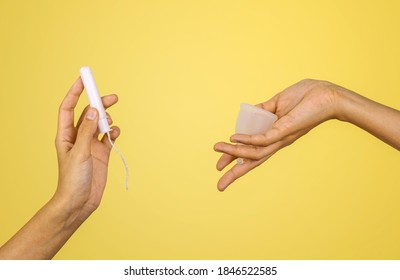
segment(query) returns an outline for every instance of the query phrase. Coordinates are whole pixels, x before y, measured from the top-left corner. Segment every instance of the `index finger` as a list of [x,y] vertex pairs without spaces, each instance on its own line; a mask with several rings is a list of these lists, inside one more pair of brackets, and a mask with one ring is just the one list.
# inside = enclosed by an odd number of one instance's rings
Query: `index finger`
[[68,92],[61,104],[59,108],[58,127],[58,134],[63,134],[67,130],[74,128],[74,110],[78,102],[80,96],[83,91],[84,87],[80,76],[74,83]]

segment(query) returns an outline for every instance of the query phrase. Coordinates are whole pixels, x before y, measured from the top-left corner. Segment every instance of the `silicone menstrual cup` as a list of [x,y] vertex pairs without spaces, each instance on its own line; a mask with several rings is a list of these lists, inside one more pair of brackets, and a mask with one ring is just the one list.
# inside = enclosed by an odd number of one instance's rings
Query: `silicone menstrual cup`
[[[263,134],[271,128],[273,124],[278,118],[276,115],[259,107],[244,103],[241,103],[240,107],[240,111],[237,119],[236,126],[236,133],[253,135],[256,134]],[[238,164],[243,163],[243,159],[238,158]]]

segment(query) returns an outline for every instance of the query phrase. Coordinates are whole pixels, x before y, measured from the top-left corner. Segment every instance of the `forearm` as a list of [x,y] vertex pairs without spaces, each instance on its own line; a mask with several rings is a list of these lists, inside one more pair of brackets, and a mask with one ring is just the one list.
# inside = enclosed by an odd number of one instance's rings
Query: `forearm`
[[32,219],[5,244],[0,249],[0,259],[51,259],[59,250],[76,230],[84,220],[78,219],[79,215],[68,210],[67,202],[61,200],[53,197],[45,206],[38,211]]
[[400,111],[383,105],[350,91],[340,88],[338,90],[338,106],[339,110],[338,119],[351,123],[361,128],[375,136],[400,151]]

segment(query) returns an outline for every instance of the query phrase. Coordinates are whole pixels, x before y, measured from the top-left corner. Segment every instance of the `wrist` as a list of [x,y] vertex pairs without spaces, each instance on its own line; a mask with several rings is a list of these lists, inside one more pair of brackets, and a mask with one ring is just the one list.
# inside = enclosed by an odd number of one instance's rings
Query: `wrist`
[[81,224],[89,217],[91,213],[85,213],[84,208],[84,204],[77,204],[74,199],[62,194],[57,191],[54,195],[50,200],[48,204],[52,209],[55,213],[59,219],[59,222],[62,223],[64,228],[68,230],[68,229],[77,227]]
[[348,113],[352,111],[352,109],[351,108],[356,100],[355,101],[356,94],[353,92],[349,90],[339,86],[335,85],[334,96],[335,94],[335,103],[334,101],[335,107],[335,118],[341,121],[347,122],[351,122],[351,114]]
[[349,96],[351,93],[350,91],[346,89],[335,84],[330,84],[329,88],[330,88],[333,112],[333,118],[342,121],[348,121],[347,112],[348,111],[346,105],[349,101]]
[[311,80],[311,85],[310,92],[316,94],[316,106],[320,107],[321,113],[320,118],[322,121],[326,121],[330,119],[340,119],[342,114],[342,97],[344,89],[330,82],[322,80]]

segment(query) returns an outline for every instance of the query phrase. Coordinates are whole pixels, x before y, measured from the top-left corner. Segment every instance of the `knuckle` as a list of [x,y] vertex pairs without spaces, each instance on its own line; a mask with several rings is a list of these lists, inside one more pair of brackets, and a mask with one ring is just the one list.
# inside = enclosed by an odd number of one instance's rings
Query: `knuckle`
[[76,160],[78,162],[82,162],[86,160],[87,158],[86,154],[79,150],[75,148],[71,150],[71,155],[72,159]]
[[59,112],[64,111],[71,111],[71,109],[72,108],[68,107],[67,102],[65,97],[64,99],[59,106]]
[[92,202],[87,204],[90,211],[94,212],[95,211],[99,208],[100,204],[100,201],[94,201],[96,202]]
[[58,108],[58,111],[59,113],[64,110],[65,107],[64,102],[65,101],[62,101]]
[[260,145],[260,146],[264,146],[268,145],[268,143],[266,135],[262,134],[263,135],[258,135],[254,138],[257,139],[254,141]]
[[255,160],[260,160],[266,156],[266,149],[259,149],[257,153],[256,154]]
[[259,144],[260,142],[260,136],[262,135],[253,134],[255,135],[249,135],[249,143],[254,144]]
[[255,146],[249,146],[250,150],[246,153],[246,157],[253,160],[258,160],[263,157],[262,148]]
[[273,128],[265,135],[264,136],[264,144],[265,146],[271,143],[275,137],[277,130],[277,128]]
[[293,125],[296,121],[296,117],[293,115],[289,113],[286,117],[285,122],[283,124],[283,129],[285,129],[285,130],[293,126]]
[[307,78],[303,79],[299,82],[306,83],[314,82],[314,80],[310,78]]
[[54,140],[54,144],[57,151],[59,150],[61,145],[59,144],[61,144],[58,136],[56,136],[56,138]]

